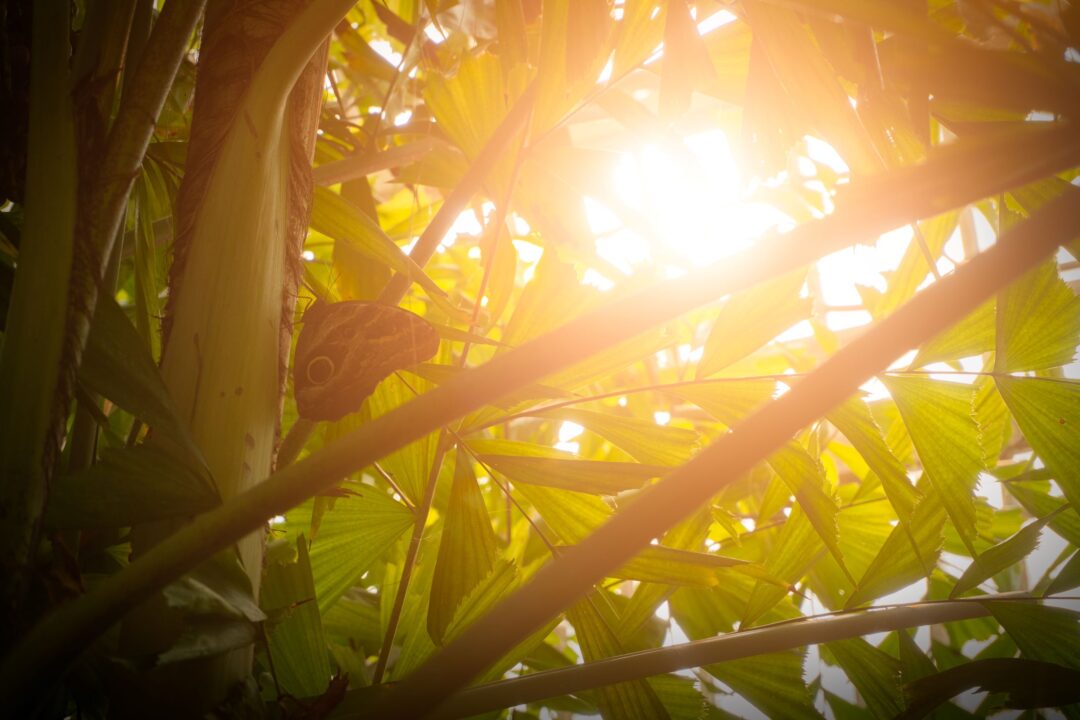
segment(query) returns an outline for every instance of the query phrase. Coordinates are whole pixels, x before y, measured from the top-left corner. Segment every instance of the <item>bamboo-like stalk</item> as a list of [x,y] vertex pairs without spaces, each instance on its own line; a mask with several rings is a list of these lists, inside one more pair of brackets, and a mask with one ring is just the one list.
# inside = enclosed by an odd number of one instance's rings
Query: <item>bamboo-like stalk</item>
[[48,0],[35,4],[32,29],[31,91],[24,229],[0,365],[0,475],[0,545],[4,550],[4,624],[10,623],[11,605],[18,602],[21,571],[32,550],[46,491],[46,457],[57,453],[60,443],[53,424],[54,398],[62,370],[76,211],[76,163],[73,108],[68,86],[70,11],[67,0]]
[[647,490],[590,536],[538,572],[531,581],[482,617],[400,684],[389,691],[374,708],[372,717],[424,717],[532,632],[583,595],[599,580],[632,558],[638,551],[784,444],[795,433],[855,393],[861,385],[901,356],[973,312],[982,302],[1080,234],[1080,209],[1069,196],[1061,196],[999,238],[995,246],[964,265],[953,275],[934,284],[829,359],[780,398],[758,410],[686,464]]
[[722,265],[698,270],[680,278],[663,281],[610,305],[588,312],[551,332],[497,357],[480,368],[465,371],[443,385],[348,434],[298,462],[281,469],[264,482],[203,515],[79,599],[63,607],[32,630],[0,670],[0,702],[11,708],[26,707],[36,682],[60,674],[80,650],[147,596],[205,559],[347,475],[474,410],[717,297],[744,289],[799,267],[861,239],[873,237],[895,227],[1080,164],[1080,138],[1072,126],[1066,125],[989,143],[960,141],[926,164],[869,180],[848,190],[860,201],[845,203],[827,218],[802,225],[789,233],[764,239],[755,249],[729,259]]
[[[469,717],[520,704],[530,703],[617,683],[769,653],[781,652],[807,646],[877,633],[984,617],[990,614],[988,604],[998,600],[1026,600],[1019,592],[959,600],[912,603],[800,618],[694,641],[621,655],[592,662],[490,683],[466,689],[454,696],[429,719],[436,720]],[[360,711],[352,712],[346,708],[335,716],[343,720],[363,717]]]

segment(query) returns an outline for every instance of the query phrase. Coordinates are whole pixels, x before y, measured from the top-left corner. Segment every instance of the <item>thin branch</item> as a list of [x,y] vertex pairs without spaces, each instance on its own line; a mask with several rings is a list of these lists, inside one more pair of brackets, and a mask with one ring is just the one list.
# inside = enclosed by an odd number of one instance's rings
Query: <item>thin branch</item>
[[[1026,595],[1005,594],[971,599],[907,604],[806,617],[685,643],[621,655],[570,667],[541,672],[470,688],[457,695],[430,717],[439,720],[468,717],[515,705],[530,703],[617,683],[728,661],[875,633],[984,617],[991,613],[987,606],[996,600],[1026,601]],[[339,715],[343,720],[365,717],[362,713],[345,711]]]
[[[32,629],[8,656],[0,671],[0,703],[16,712],[33,703],[33,687],[62,673],[84,648],[141,601],[205,559],[347,475],[473,411],[705,303],[804,266],[843,247],[907,223],[1080,164],[1080,137],[1071,125],[1063,124],[984,139],[957,140],[923,164],[868,178],[848,188],[845,200],[832,215],[797,227],[789,233],[763,238],[752,250],[676,279],[666,280],[585,313],[553,331],[498,356],[479,368],[467,370],[440,386],[353,431],[194,520],[116,574],[104,579],[84,596],[61,607]],[[960,273],[935,285],[934,296],[939,296]],[[935,308],[944,311],[954,305],[952,299]]]
[[[788,383],[808,376],[810,372],[795,372],[706,378],[702,379],[677,381],[668,383],[659,383],[620,389],[587,396],[580,396],[524,410],[489,420],[479,425],[467,428],[468,433],[476,432],[511,421],[524,418],[535,417],[549,411],[616,397],[648,392],[661,392],[682,387],[767,380]],[[878,376],[896,375],[911,376],[937,376],[1006,377],[1012,374],[989,371],[915,370],[889,370],[878,374]],[[1073,380],[1052,378],[1032,378],[1030,379],[1067,382],[1077,382]]]
[[424,529],[431,511],[438,479],[446,449],[446,435],[441,433],[425,491],[424,498],[414,514],[414,527],[402,569],[402,573],[397,587],[397,591],[372,679],[373,686],[381,684],[407,595],[412,573],[415,566]]
[[[536,95],[535,81],[525,90],[494,132],[465,175],[457,184],[419,238],[410,253],[410,258],[422,267],[431,259],[443,238],[471,199],[476,194],[495,165],[500,160],[512,141],[524,127],[531,114]],[[410,281],[408,276],[398,274],[393,277],[380,294],[378,301],[396,305],[407,291]]]
[[499,481],[495,473],[481,458],[461,437],[458,433],[448,428],[460,447],[474,459],[485,471],[494,483],[502,492],[506,498],[507,502],[518,510],[526,520],[538,537],[547,548],[553,557],[559,553],[556,548],[550,541],[525,509],[514,497],[510,489]]
[[408,496],[397,484],[392,475],[381,466],[377,461],[371,464],[376,471],[399,497],[409,510],[415,513],[417,509]]

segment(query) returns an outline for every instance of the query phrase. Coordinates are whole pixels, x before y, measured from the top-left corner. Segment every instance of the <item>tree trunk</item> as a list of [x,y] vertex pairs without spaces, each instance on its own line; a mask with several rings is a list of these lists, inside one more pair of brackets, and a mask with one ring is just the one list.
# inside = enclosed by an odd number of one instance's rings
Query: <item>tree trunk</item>
[[[183,417],[187,420],[224,500],[244,491],[270,473],[277,439],[291,334],[291,321],[300,273],[300,255],[307,228],[311,194],[310,169],[321,103],[326,57],[325,43],[307,65],[288,98],[283,120],[252,116],[244,102],[256,72],[274,42],[307,2],[303,0],[223,0],[208,7],[200,52],[192,133],[175,219],[177,229],[164,334],[162,373]],[[130,699],[132,714],[146,713],[148,700],[158,710],[185,717],[218,706],[251,672],[252,650],[250,646],[215,657],[159,668],[147,674],[140,693]],[[131,614],[121,633],[125,651],[137,654],[160,652],[170,645],[181,631],[182,619],[166,609],[160,597]],[[246,536],[236,548],[257,597],[262,568],[263,534]],[[134,536],[135,552],[142,552],[175,529],[173,524],[137,528]]]

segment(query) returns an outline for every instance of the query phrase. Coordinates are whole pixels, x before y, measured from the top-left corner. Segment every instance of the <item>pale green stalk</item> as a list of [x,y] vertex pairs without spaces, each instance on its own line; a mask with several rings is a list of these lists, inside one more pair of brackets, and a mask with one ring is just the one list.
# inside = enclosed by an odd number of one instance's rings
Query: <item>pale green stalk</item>
[[[988,604],[999,599],[1018,600],[1022,595],[1010,593],[963,600],[905,604],[802,618],[675,645],[641,651],[565,668],[532,674],[466,689],[447,702],[431,719],[446,720],[477,715],[520,704],[530,703],[617,683],[764,654],[781,652],[807,646],[877,633],[984,617],[990,614]],[[362,717],[361,712],[345,712],[337,716],[343,720]]]

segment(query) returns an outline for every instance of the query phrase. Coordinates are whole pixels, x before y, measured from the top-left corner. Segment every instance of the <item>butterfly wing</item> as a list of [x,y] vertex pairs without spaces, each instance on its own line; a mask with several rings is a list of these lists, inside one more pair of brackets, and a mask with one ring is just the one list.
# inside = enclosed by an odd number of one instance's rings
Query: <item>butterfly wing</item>
[[317,302],[304,314],[304,326],[298,338],[293,368],[294,388],[299,416],[311,420],[336,420],[359,409],[366,398],[373,393],[378,383],[395,371],[430,359],[438,350],[439,336],[432,326],[418,315],[397,307],[371,302],[346,301],[330,304]]

